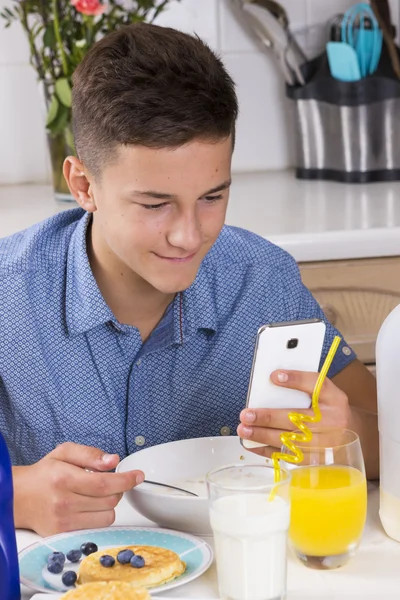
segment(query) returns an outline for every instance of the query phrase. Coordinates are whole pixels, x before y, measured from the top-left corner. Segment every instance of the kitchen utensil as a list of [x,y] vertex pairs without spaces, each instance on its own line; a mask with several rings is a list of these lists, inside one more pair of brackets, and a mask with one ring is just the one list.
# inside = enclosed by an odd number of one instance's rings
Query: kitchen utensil
[[287,537],[290,519],[290,473],[282,468],[280,481],[275,483],[273,466],[265,463],[264,465],[228,465],[210,472],[207,476],[209,499],[210,519],[214,534],[215,555],[220,599],[261,600],[286,599],[287,567]]
[[195,493],[185,489],[171,485],[159,482],[151,481],[147,479],[145,479],[144,483],[155,485],[163,487],[182,492],[195,497],[198,497],[198,494]]
[[274,0],[250,0],[254,3],[264,7],[271,12],[280,23],[284,29],[288,29],[289,25],[289,20],[287,12],[285,8],[279,3]]
[[375,72],[379,63],[382,47],[383,36],[378,22],[372,9],[368,4],[361,2],[351,7],[344,15],[341,28],[342,37],[341,35],[342,42],[347,43],[355,49],[362,78]]
[[332,77],[339,80],[349,82],[361,79],[361,74],[358,60],[356,52],[349,44],[342,42],[328,42],[327,47],[327,53],[330,70]]
[[301,65],[291,46],[288,34],[273,15],[270,11],[253,2],[248,2],[243,4],[243,10],[257,22],[266,33],[267,37],[271,40],[273,49],[274,49],[283,71],[287,70],[292,74],[287,79],[292,81],[291,85],[298,82],[304,85],[305,81],[300,68]]
[[256,34],[260,42],[266,47],[274,52],[287,83],[292,86],[298,83],[304,85],[305,81],[301,71],[301,61],[291,46],[289,36],[287,32],[281,24],[270,11],[270,10],[250,0],[232,0],[232,5],[235,9],[239,18],[246,24],[246,27]]
[[[394,39],[396,36],[396,29],[392,22],[391,17],[391,13],[389,4],[388,0],[374,0],[374,2],[370,2],[371,6],[374,11],[376,18],[379,16],[386,27],[390,35]],[[381,22],[380,24],[382,29]]]
[[336,15],[328,21],[328,35],[329,41],[337,42],[341,42],[342,38],[341,37],[341,27],[344,15],[342,13]]
[[[48,555],[53,551],[60,551],[64,553],[73,548],[79,548],[82,543],[90,541],[96,544],[101,551],[113,546],[119,546],[126,547],[131,545],[144,546],[158,546],[172,550],[178,554],[186,564],[186,570],[182,575],[170,581],[152,588],[151,593],[154,594],[174,589],[197,579],[210,567],[213,559],[213,551],[205,541],[185,533],[152,527],[113,527],[75,531],[59,534],[42,539],[23,550],[19,554],[21,583],[38,592],[59,592],[66,591],[66,587],[62,582],[62,573],[56,575],[49,573],[46,567]],[[67,561],[63,570],[79,570],[79,564]],[[0,581],[0,600],[10,600],[1,594],[2,589]]]
[[[393,39],[393,28],[389,28],[387,21],[381,12],[381,5],[382,3],[377,0],[371,0],[371,6],[377,19],[382,31],[383,35],[389,54],[393,70],[397,77],[400,79],[400,61],[397,48]],[[390,21],[390,12],[389,14],[389,23]]]
[[265,8],[265,9],[270,11],[273,16],[277,19],[287,33],[289,39],[289,43],[293,51],[296,55],[300,63],[303,64],[307,59],[303,51],[295,39],[291,31],[290,31],[288,14],[284,7],[280,3],[273,0],[251,0],[253,3]]
[[139,450],[123,459],[117,467],[117,473],[135,470],[140,467],[150,480],[170,482],[174,485],[195,491],[198,497],[169,492],[161,487],[143,484],[136,486],[125,493],[125,499],[138,513],[162,527],[204,535],[211,534],[205,477],[210,470],[229,464],[265,463],[265,457],[256,455],[243,449],[237,436],[217,436],[182,440],[161,444]]
[[[335,569],[344,565],[354,556],[360,543],[366,521],[367,503],[367,485],[363,455],[358,435],[352,431],[335,427],[313,427],[312,440],[299,442],[296,448],[302,452],[302,461],[298,468],[292,469],[291,492],[291,516],[289,532],[289,544],[296,557],[306,566],[313,569]],[[291,454],[291,450],[283,446],[283,454]],[[304,438],[307,437],[298,430],[294,434]]]

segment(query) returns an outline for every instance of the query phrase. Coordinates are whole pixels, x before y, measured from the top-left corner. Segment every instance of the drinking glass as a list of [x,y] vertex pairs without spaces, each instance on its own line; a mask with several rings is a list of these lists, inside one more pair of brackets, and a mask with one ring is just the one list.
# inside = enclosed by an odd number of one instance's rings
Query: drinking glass
[[283,600],[286,596],[287,537],[290,518],[290,474],[286,469],[282,469],[280,482],[274,485],[274,468],[270,465],[265,464],[252,465],[229,465],[212,471],[207,476],[207,483],[209,499],[210,520],[214,535],[216,563],[221,600]]
[[[289,543],[294,553],[306,566],[317,569],[332,569],[344,565],[355,553],[359,545],[365,524],[367,508],[367,487],[364,462],[359,437],[355,432],[346,429],[330,428],[321,428],[312,430],[312,440],[307,443],[296,443],[297,447],[303,452],[304,458],[301,464],[291,469],[292,474],[290,491],[291,501],[291,518],[289,532]],[[281,452],[288,453],[288,449],[283,447]]]

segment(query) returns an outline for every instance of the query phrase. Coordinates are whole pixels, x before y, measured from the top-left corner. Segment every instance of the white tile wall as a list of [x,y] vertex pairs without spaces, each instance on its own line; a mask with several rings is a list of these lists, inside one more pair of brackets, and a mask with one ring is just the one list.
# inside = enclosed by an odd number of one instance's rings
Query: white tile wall
[[[237,146],[234,157],[234,171],[246,171],[288,168],[293,162],[292,153],[293,141],[290,105],[285,97],[283,79],[273,57],[263,51],[245,31],[232,13],[229,0],[182,0],[170,5],[167,11],[159,17],[158,23],[196,33],[208,42],[213,49],[221,54],[229,71],[236,81],[240,104]],[[0,20],[0,184],[48,180],[49,170],[44,125],[44,116],[35,75],[29,64],[28,46],[20,26],[15,24],[11,29],[4,30]],[[345,9],[356,0],[281,0],[289,15],[292,27],[309,56],[317,52],[324,43],[326,32],[325,23],[330,16]],[[391,0],[393,21],[399,26],[400,3],[396,0]],[[12,0],[0,0],[0,8],[9,5]]]

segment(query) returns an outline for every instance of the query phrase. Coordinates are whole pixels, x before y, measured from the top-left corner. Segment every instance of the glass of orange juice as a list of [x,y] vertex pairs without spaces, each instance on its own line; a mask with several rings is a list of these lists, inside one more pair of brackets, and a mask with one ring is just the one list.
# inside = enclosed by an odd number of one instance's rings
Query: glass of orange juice
[[[291,497],[291,520],[289,530],[289,539],[290,545],[295,554],[306,566],[317,569],[332,569],[344,565],[355,553],[360,542],[365,524],[367,507],[367,487],[364,462],[359,438],[357,434],[349,430],[332,428],[321,428],[312,430],[312,440],[307,443],[295,443],[302,452],[304,457],[300,465],[291,469],[292,478],[290,491]],[[289,454],[289,449],[284,447],[282,451]]]

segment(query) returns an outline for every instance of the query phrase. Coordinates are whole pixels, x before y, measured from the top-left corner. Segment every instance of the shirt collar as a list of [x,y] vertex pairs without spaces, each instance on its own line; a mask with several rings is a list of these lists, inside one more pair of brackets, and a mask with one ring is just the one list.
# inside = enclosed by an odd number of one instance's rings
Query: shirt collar
[[79,222],[71,238],[68,250],[67,261],[66,286],[66,301],[65,305],[66,315],[66,323],[69,335],[73,335],[85,332],[98,326],[111,321],[116,322],[113,313],[106,303],[99,289],[91,269],[88,257],[86,239],[87,229],[91,221],[91,213],[86,213]]
[[[99,289],[91,269],[88,257],[86,240],[88,227],[91,221],[91,213],[86,213],[79,222],[70,240],[67,259],[65,315],[68,334],[73,335],[83,333],[100,325],[110,322],[118,324],[111,310],[105,301]],[[206,256],[200,267],[195,280],[191,286],[176,298],[174,305],[174,343],[182,343],[185,337],[200,329],[209,330],[213,332],[217,331],[217,315],[215,295],[208,263]]]

